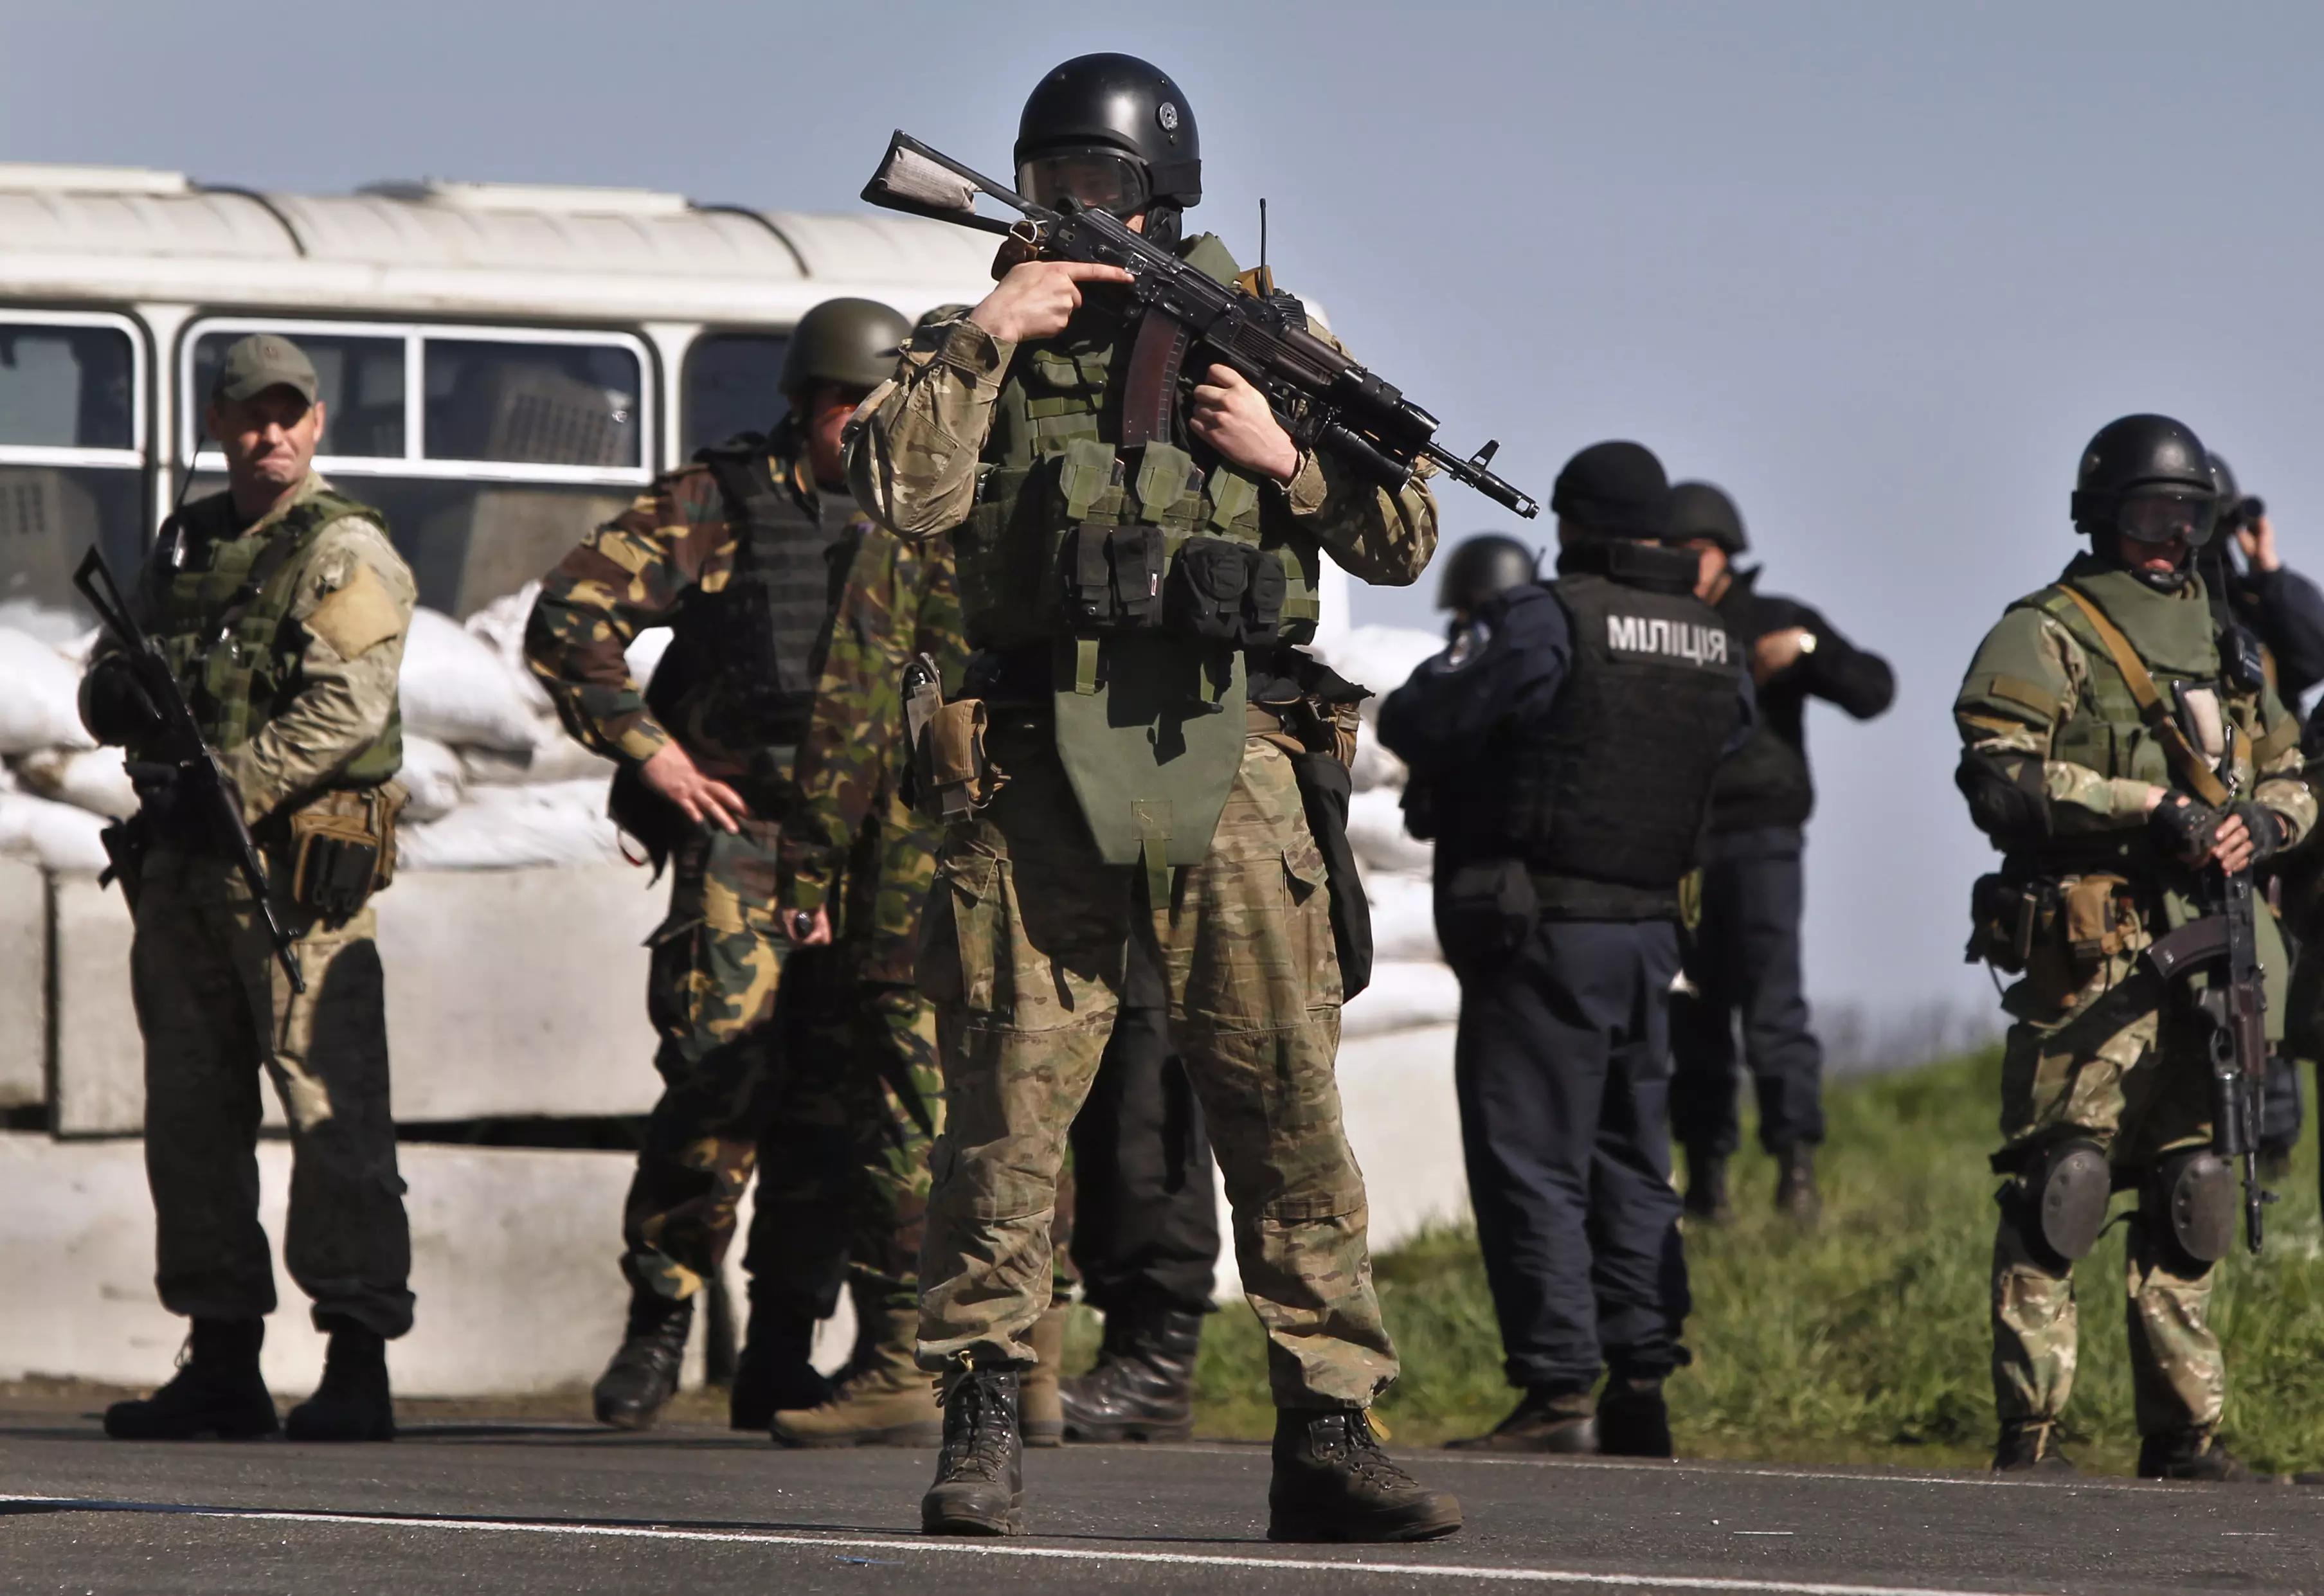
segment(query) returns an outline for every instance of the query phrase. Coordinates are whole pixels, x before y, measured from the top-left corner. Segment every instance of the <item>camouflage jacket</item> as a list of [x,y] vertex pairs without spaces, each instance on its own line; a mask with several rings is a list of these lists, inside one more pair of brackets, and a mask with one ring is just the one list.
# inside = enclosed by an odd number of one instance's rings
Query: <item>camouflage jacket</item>
[[[643,630],[677,623],[692,596],[720,592],[733,569],[736,543],[724,499],[707,468],[697,463],[662,475],[621,515],[593,531],[546,577],[527,626],[524,649],[531,669],[545,685],[567,731],[584,744],[610,757],[641,763],[676,740],[708,774],[728,777],[742,773],[752,751],[723,743],[720,697],[715,684],[683,702],[681,724],[664,726],[650,707],[625,660],[626,646]],[[784,447],[790,429],[778,428],[770,458],[773,475],[811,507],[819,497],[804,456]]]
[[815,704],[794,767],[798,807],[786,818],[782,845],[785,908],[832,907],[835,936],[858,949],[862,979],[910,983],[922,905],[931,884],[941,826],[906,807],[899,792],[908,757],[900,678],[913,656],[925,652],[935,660],[948,695],[957,691],[967,665],[951,551],[944,539],[914,545],[868,523],[844,537],[836,556],[845,574],[822,644]]

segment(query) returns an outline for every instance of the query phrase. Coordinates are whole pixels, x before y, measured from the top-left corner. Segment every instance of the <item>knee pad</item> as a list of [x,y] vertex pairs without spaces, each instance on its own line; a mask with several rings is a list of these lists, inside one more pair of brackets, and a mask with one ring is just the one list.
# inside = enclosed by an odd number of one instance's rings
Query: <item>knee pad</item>
[[2232,1250],[2238,1212],[2237,1178],[2232,1165],[2207,1149],[2165,1158],[2142,1188],[2142,1213],[2152,1237],[2185,1260],[2205,1268],[2227,1255]]
[[2105,1225],[2111,1195],[2111,1177],[2107,1156],[2095,1141],[2078,1138],[2052,1144],[2029,1154],[2021,1172],[2020,1218],[2028,1243],[2051,1254],[2050,1261],[2068,1266],[2089,1253]]

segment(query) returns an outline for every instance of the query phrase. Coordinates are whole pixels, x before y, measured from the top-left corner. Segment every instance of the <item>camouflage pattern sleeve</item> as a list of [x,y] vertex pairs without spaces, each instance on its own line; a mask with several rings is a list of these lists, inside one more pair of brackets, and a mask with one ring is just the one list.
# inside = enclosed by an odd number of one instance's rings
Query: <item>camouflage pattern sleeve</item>
[[2043,789],[2051,803],[2070,805],[2084,812],[2083,829],[2110,829],[2144,823],[2151,784],[2134,779],[2111,779],[2087,766],[2050,757],[2052,733],[2072,713],[2089,680],[2089,661],[2080,645],[2056,619],[2038,610],[2023,606],[2010,610],[1988,633],[1972,660],[1953,710],[1965,749],[1992,756],[2009,772],[2025,760],[2039,761]]
[[2292,716],[2272,685],[2264,689],[2258,706],[2258,734],[2255,741],[2255,801],[2273,811],[2282,823],[2286,833],[2284,846],[2297,845],[2313,831],[2319,813],[2317,795],[2306,778],[2299,722]]
[[[1360,580],[1377,586],[1406,586],[1416,581],[1432,558],[1438,537],[1438,505],[1425,480],[1434,471],[1425,462],[1404,488],[1392,494],[1369,484],[1328,454],[1311,449],[1303,454],[1299,468],[1280,496],[1268,495],[1268,512],[1317,539],[1340,566]],[[1345,355],[1346,349],[1322,326],[1310,321],[1310,330]]]
[[395,706],[401,659],[417,598],[415,580],[382,527],[366,518],[347,516],[326,527],[307,559],[290,612],[307,638],[300,658],[300,692],[250,741],[220,756],[220,763],[241,794],[245,820],[254,823],[284,803],[314,791],[382,734]]
[[973,502],[978,461],[991,425],[992,411],[1016,346],[998,341],[964,315],[917,329],[899,364],[897,375],[870,394],[849,424],[849,481],[856,499],[886,530],[917,541],[945,531],[964,520]]
[[627,666],[625,649],[640,632],[669,622],[686,591],[714,575],[713,563],[727,552],[724,510],[708,471],[694,466],[664,477],[614,520],[596,529],[549,573],[528,621],[524,646],[529,665],[546,687],[567,730],[586,746],[607,756],[641,763],[675,739],[653,716]]

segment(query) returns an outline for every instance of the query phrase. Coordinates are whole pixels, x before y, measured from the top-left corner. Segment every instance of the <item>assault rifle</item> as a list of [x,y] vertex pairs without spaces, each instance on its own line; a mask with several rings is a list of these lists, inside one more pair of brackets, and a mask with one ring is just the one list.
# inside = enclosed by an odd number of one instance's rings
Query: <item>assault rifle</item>
[[249,890],[278,960],[296,993],[307,988],[294,948],[295,940],[275,912],[263,867],[234,790],[203,738],[198,724],[161,647],[141,628],[100,553],[91,549],[72,580],[119,650],[161,718],[157,762],[132,761],[125,768],[142,795],[152,788],[170,787],[227,851]]
[[[1167,371],[1170,378],[1189,338],[1260,389],[1296,442],[1329,451],[1370,480],[1393,492],[1405,486],[1422,459],[1523,517],[1536,516],[1539,503],[1488,469],[1499,444],[1490,440],[1471,457],[1459,457],[1434,440],[1438,420],[1308,329],[1305,308],[1289,293],[1251,293],[1221,282],[1134,231],[1112,214],[1063,198],[1056,210],[1041,206],[899,131],[862,198],[871,204],[1017,238],[1041,259],[1108,264],[1130,273],[1129,291],[1151,318],[1158,315],[1183,330]],[[1019,214],[1014,225],[975,213],[973,201],[980,192]]]
[[2264,1204],[2273,1197],[2262,1189],[2256,1164],[2267,1049],[2264,1020],[2265,996],[2257,950],[2256,899],[2249,869],[2228,874],[2214,869],[2207,873],[2214,882],[2213,912],[2155,940],[2143,956],[2165,983],[2198,969],[2209,969],[2210,980],[2196,1001],[2209,1026],[2213,1152],[2223,1159],[2241,1162],[2246,1247],[2256,1256],[2263,1246]]

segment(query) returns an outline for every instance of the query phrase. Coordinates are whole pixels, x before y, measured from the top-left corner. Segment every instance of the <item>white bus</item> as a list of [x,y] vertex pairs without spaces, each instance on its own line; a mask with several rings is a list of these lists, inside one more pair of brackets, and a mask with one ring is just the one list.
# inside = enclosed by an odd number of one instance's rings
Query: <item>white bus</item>
[[300,196],[200,185],[176,172],[0,163],[0,605],[77,609],[68,578],[85,549],[99,546],[125,579],[190,471],[196,494],[217,485],[218,457],[201,440],[201,401],[225,346],[261,328],[291,335],[315,361],[328,416],[317,466],[351,494],[382,507],[430,606],[461,617],[546,570],[585,532],[701,445],[772,422],[780,408],[773,385],[788,331],[814,303],[844,294],[883,300],[908,316],[989,290],[990,238],[886,213],[815,215],[705,205],[653,190],[426,181],[383,183],[344,196]]

